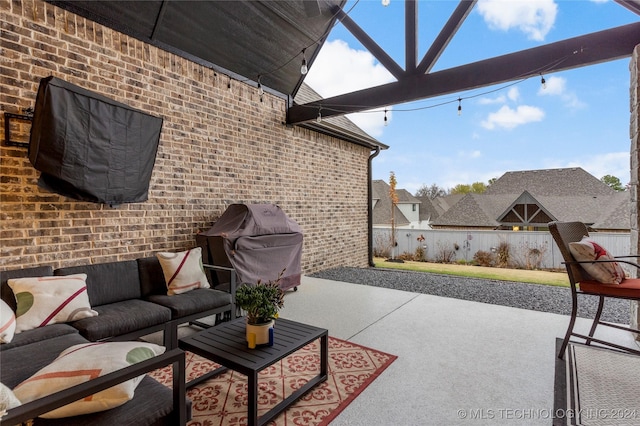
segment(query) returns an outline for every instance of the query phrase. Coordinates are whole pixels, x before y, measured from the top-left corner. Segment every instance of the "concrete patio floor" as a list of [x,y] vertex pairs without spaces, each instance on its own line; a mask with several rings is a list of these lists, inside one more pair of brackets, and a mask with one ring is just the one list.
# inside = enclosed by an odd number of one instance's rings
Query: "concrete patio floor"
[[[398,359],[386,370],[334,420],[331,425],[474,425],[487,424],[550,425],[552,421],[556,338],[564,335],[569,320],[568,316],[533,311],[308,277],[303,277],[297,292],[287,292],[282,317],[327,328],[330,336],[346,340],[396,355]],[[636,346],[630,333],[613,330],[606,333],[624,345]],[[586,321],[579,320],[576,328],[584,332],[588,327]]]

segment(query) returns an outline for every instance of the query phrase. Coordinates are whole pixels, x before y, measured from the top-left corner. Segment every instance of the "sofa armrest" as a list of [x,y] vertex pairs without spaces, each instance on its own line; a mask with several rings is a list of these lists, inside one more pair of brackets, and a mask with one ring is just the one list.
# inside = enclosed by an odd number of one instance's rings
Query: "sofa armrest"
[[22,423],[48,412],[136,377],[171,364],[173,368],[173,405],[176,424],[183,426],[187,421],[185,375],[185,353],[179,349],[172,349],[162,354],[94,379],[11,409],[0,419],[3,424],[13,425]]
[[208,264],[202,264],[206,268],[216,270],[225,271],[230,273],[230,284],[229,291],[232,297],[232,302],[235,307],[235,296],[237,284],[237,275],[235,269],[227,267]]

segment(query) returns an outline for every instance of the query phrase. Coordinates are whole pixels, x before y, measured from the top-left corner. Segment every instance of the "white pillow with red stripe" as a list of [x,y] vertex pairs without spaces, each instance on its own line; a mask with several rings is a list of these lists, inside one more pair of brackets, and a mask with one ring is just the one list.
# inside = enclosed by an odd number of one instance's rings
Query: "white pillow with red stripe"
[[181,252],[176,253],[162,252],[156,254],[161,264],[167,287],[167,295],[174,295],[183,293],[200,288],[211,288],[205,273],[202,261],[201,248],[196,246],[196,248]]
[[[164,353],[165,348],[154,344],[142,342],[98,342],[75,345],[70,347],[62,352],[54,361],[14,388],[13,393],[23,404],[88,381]],[[59,418],[80,415],[102,411],[122,405],[133,398],[136,387],[145,376],[141,375],[112,387],[39,416],[45,418]]]
[[16,326],[16,321],[15,314],[11,308],[7,303],[0,299],[0,343],[9,343],[13,338],[15,332]]
[[85,318],[97,316],[98,312],[91,309],[87,292],[86,282],[87,274],[75,274],[73,275],[36,277],[9,279],[8,284],[13,291],[17,304],[15,333],[45,326],[51,324],[69,322]]

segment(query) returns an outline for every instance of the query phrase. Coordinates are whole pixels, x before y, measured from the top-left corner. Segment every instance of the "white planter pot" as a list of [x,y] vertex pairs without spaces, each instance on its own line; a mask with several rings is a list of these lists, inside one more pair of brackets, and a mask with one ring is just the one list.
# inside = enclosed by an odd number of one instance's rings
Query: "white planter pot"
[[273,328],[275,321],[273,320],[268,323],[255,325],[246,323],[246,338],[249,348],[254,348],[258,345],[266,345],[273,346]]

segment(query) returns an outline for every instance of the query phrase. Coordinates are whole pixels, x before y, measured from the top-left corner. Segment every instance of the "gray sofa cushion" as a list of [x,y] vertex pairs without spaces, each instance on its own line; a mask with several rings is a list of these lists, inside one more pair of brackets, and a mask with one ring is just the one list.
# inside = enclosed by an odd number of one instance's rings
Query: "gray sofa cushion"
[[8,350],[20,346],[26,345],[59,336],[70,334],[77,334],[78,330],[70,325],[59,323],[24,331],[20,333],[15,334],[11,342],[10,343],[0,344],[0,351]]
[[69,324],[79,330],[80,334],[91,341],[96,341],[133,332],[142,331],[147,328],[157,326],[161,326],[171,320],[171,312],[168,308],[149,302],[136,299],[92,307],[100,314],[98,316],[79,320]]
[[90,303],[93,307],[133,299],[137,299],[141,298],[141,294],[137,260],[130,260],[128,261],[122,261],[98,264],[94,264],[61,268],[54,271],[54,275],[66,275],[82,273],[87,273],[87,289]]
[[165,306],[171,310],[173,319],[178,319],[192,314],[201,313],[214,309],[230,305],[232,300],[230,294],[222,291],[211,289],[197,289],[182,294],[169,296],[167,295],[151,295],[146,298],[151,302]]
[[[0,351],[0,381],[7,386],[12,389],[20,383],[28,378],[42,368],[50,363],[64,350],[73,345],[89,342],[77,333],[72,333],[46,339],[32,344],[19,346],[9,350],[4,350]],[[52,326],[42,327],[47,328]]]
[[15,312],[17,306],[14,293],[7,283],[8,279],[32,277],[49,276],[53,275],[53,268],[50,266],[39,266],[30,268],[20,269],[5,271],[0,271],[0,286],[1,284],[0,292],[2,300],[6,302]]

